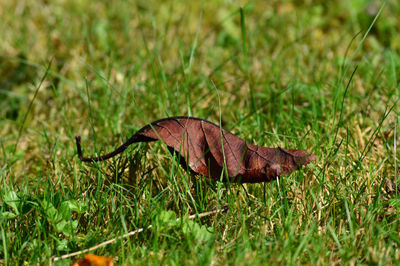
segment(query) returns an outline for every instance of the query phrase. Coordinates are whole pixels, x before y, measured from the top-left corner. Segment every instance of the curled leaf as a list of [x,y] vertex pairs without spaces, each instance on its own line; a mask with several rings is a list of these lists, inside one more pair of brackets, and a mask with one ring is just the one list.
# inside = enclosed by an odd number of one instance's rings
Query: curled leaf
[[299,150],[263,147],[250,144],[214,123],[202,119],[191,117],[170,117],[153,122],[145,126],[114,151],[105,155],[97,157],[84,157],[82,153],[79,136],[76,137],[76,142],[79,159],[85,162],[102,161],[110,158],[122,152],[130,145],[137,142],[147,142],[161,140],[164,142],[172,153],[178,153],[181,158],[181,163],[185,164],[194,172],[216,180],[220,180],[225,166],[230,181],[245,183],[251,183],[271,181],[282,175],[288,174],[294,170],[309,163],[316,158],[313,154],[307,154],[307,150]]

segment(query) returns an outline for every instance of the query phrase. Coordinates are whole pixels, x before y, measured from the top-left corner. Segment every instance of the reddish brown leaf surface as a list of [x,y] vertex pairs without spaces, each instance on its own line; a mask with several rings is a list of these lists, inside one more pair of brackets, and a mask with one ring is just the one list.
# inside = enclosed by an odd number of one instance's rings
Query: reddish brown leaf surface
[[85,257],[80,259],[78,259],[71,265],[76,266],[112,266],[114,265],[113,260],[113,258],[107,257],[99,256],[92,254],[85,254]]
[[282,175],[288,174],[295,169],[307,164],[314,160],[315,156],[311,154],[307,154],[307,150],[298,150],[278,148],[270,148],[258,146],[246,143],[245,141],[226,130],[211,122],[197,118],[189,117],[172,117],[156,121],[142,128],[127,141],[111,153],[98,157],[83,157],[80,144],[80,137],[76,136],[76,142],[78,153],[80,160],[87,162],[106,160],[124,151],[130,144],[138,142],[147,142],[161,140],[167,145],[170,151],[180,154],[181,158],[181,162],[185,162],[191,170],[206,177],[210,177],[215,180],[220,180],[224,165],[226,166],[228,176],[231,181],[246,183],[251,183],[271,181]]

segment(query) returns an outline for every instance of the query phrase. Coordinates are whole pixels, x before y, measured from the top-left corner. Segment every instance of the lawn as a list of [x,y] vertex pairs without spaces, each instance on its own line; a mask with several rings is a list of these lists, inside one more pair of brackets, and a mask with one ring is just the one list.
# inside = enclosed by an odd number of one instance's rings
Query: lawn
[[[296,264],[360,264],[397,265],[400,260],[400,163],[399,159],[400,87],[400,2],[395,0],[383,1],[354,0],[344,1],[175,1],[91,1],[85,0],[21,1],[1,0],[0,6],[0,191],[0,264],[49,264],[53,258],[92,247],[140,228],[144,231],[97,249],[91,253],[114,258],[116,265],[181,264],[219,265]],[[250,143],[262,146],[309,150],[317,160],[299,170],[268,183],[248,184],[213,182],[199,175],[191,176],[161,142],[134,144],[123,153],[107,161],[86,164],[78,159],[74,136],[81,135],[84,154],[88,156],[110,152],[149,122],[171,116],[193,116],[215,122]],[[224,208],[228,210],[192,220],[189,216]],[[56,261],[54,265],[68,265],[79,256]]]

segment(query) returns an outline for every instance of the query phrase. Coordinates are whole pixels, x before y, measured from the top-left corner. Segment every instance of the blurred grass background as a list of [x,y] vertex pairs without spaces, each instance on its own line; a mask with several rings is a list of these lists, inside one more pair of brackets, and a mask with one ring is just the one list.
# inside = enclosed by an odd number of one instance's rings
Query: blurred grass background
[[[134,229],[154,223],[159,225],[150,231],[100,250],[100,255],[117,257],[120,264],[166,263],[171,264],[263,264],[274,263],[297,264],[397,264],[400,259],[399,184],[398,158],[400,42],[400,2],[394,1],[351,0],[347,1],[210,1],[200,2],[170,1],[86,1],[82,0],[26,1],[0,0],[0,131],[1,226],[0,259],[2,263],[47,263],[51,257],[86,248]],[[191,115],[219,123],[248,142],[265,146],[308,149],[319,158],[314,164],[272,183],[248,185],[209,183],[199,176],[195,184],[161,143],[136,145],[114,160],[94,165],[83,164],[77,159],[73,139],[74,135],[81,134],[86,155],[110,151],[144,125],[154,120],[174,115]],[[167,220],[213,209],[228,204],[229,212],[193,222],[168,225]]]

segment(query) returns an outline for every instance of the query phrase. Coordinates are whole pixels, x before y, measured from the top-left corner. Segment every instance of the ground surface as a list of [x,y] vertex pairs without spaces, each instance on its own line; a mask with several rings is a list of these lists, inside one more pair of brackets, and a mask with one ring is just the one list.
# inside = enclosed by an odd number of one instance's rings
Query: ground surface
[[[12,1],[2,0],[0,4],[0,141],[0,263],[48,263],[50,258],[90,247],[133,230],[153,224],[153,228],[137,235],[96,250],[96,254],[115,258],[118,264],[304,264],[396,264],[400,259],[400,224],[399,139],[400,5],[398,1],[363,1],[258,1],[246,4],[233,1],[171,1]],[[74,145],[74,134],[81,134],[85,155],[92,155],[110,151],[148,122],[174,115],[191,115],[219,123],[248,142],[264,146],[308,149],[317,156],[315,163],[271,183],[246,185],[209,183],[198,175],[195,183],[161,143],[137,144],[110,161],[91,165],[79,162]],[[188,221],[189,215],[212,210],[228,205],[228,212]],[[180,223],[172,223],[176,217],[183,217]]]

